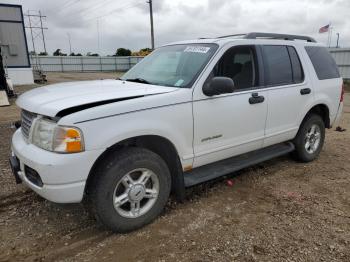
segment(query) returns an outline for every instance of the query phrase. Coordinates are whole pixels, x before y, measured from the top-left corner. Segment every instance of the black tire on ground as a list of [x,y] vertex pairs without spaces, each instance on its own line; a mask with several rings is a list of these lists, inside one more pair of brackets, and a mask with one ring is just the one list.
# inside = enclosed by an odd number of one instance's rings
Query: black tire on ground
[[[317,158],[323,146],[325,137],[325,125],[323,120],[320,115],[315,114],[311,114],[306,117],[302,123],[296,136],[293,141],[295,146],[295,150],[292,155],[298,160],[302,162],[308,162],[312,161]],[[319,130],[319,141],[318,145],[313,148],[307,146],[307,142],[314,141],[315,136],[309,135],[313,133],[312,130],[313,127]],[[307,138],[311,138],[311,140]]]
[[[158,155],[149,150],[141,148],[134,148],[130,147],[110,153],[97,169],[94,178],[88,186],[88,198],[90,209],[98,220],[112,231],[121,233],[135,230],[142,227],[147,224],[151,223],[161,213],[165,206],[169,197],[171,188],[171,176],[168,167],[162,158]],[[152,207],[145,214],[132,218],[121,215],[114,206],[114,197],[116,186],[120,187],[122,178],[130,172],[137,169],[146,169],[151,171],[158,177],[158,195]],[[126,205],[129,204],[131,210],[131,202],[127,202]]]

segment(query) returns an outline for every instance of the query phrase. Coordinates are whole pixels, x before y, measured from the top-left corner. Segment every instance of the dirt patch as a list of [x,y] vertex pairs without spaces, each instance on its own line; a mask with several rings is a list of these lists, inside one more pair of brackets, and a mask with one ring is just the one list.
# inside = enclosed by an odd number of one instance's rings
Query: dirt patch
[[82,205],[58,205],[45,200],[21,185],[17,186],[10,172],[7,160],[10,150],[10,138],[14,130],[10,128],[10,123],[18,117],[18,111],[13,104],[9,107],[0,108],[0,184],[0,261],[26,260],[31,261],[222,261],[350,261],[350,111],[350,94],[346,94],[344,112],[341,126],[348,130],[344,132],[327,131],[326,142],[320,157],[314,162],[307,164],[297,163],[288,156],[282,157],[254,166],[231,175],[234,184],[229,187],[223,178],[187,190],[186,202],[180,204],[170,200],[162,216],[150,225],[130,234],[113,234],[107,231],[88,216]]
[[345,91],[348,92],[350,92],[350,80],[344,80]]

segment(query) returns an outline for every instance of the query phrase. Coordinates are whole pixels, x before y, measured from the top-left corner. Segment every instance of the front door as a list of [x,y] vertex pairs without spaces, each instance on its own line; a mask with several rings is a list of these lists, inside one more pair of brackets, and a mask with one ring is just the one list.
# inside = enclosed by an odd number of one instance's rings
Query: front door
[[[267,92],[259,88],[261,77],[258,68],[258,57],[260,57],[254,46],[235,46],[222,51],[216,57],[216,61],[213,61],[213,65],[204,72],[202,79],[197,85],[194,91],[193,98],[194,138],[194,153],[195,157],[193,167],[197,167],[203,165],[261,148],[263,143],[265,124],[267,113]],[[211,78],[218,76],[230,77],[235,82],[236,92],[209,97],[203,95],[202,88]],[[256,99],[256,97],[263,97],[263,99]]]

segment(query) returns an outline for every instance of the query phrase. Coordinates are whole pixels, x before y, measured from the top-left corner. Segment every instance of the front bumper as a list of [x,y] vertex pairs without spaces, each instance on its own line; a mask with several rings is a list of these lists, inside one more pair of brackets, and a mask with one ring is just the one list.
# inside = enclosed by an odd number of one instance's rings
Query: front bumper
[[[83,197],[86,180],[93,165],[97,158],[102,154],[103,150],[83,151],[85,152],[70,154],[62,154],[50,152],[39,148],[36,145],[28,144],[24,139],[19,128],[14,134],[12,138],[12,156],[17,157],[19,164],[19,169],[13,171],[17,173],[19,179],[31,189],[46,199],[58,203],[80,203]],[[42,186],[37,185],[28,179],[26,175],[26,167],[35,170],[39,175],[42,182]]]

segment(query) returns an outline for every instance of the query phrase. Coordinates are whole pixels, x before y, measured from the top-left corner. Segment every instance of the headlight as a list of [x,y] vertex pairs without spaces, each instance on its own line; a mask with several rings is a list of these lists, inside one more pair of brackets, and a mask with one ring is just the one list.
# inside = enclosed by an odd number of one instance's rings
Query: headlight
[[32,137],[32,143],[39,147],[49,151],[64,153],[72,153],[84,151],[84,148],[82,132],[77,128],[73,127],[58,126],[55,122],[43,118],[36,120],[35,124]]

